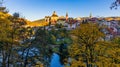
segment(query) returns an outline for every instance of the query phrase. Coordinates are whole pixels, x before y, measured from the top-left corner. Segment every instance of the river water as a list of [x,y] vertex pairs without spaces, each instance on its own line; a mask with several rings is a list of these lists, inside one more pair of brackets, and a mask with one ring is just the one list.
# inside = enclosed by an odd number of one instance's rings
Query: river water
[[64,67],[60,62],[60,56],[58,54],[54,53],[53,53],[51,62],[50,63],[50,67]]

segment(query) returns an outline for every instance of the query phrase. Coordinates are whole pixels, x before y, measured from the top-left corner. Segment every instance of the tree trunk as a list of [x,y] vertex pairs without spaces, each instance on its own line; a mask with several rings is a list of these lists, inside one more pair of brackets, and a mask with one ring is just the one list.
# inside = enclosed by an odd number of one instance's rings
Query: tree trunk
[[[8,56],[7,67],[9,67],[10,61],[10,56],[12,52],[12,47],[14,44],[14,36],[15,28],[12,33],[12,44],[10,44],[10,48],[8,49],[9,51],[8,52]],[[9,44],[8,43],[8,45],[9,45]]]
[[2,66],[2,67],[6,67],[6,63],[3,59]]
[[29,49],[30,49],[29,47],[25,58],[24,65],[24,67],[26,67],[28,63],[28,59]]
[[8,52],[8,56],[7,67],[11,66],[10,65],[10,58],[12,50],[12,44],[11,44]]
[[[86,67],[89,67],[89,59],[87,53],[86,53],[85,57],[86,55]],[[88,48],[87,44],[86,47],[85,52],[87,52]]]
[[7,56],[5,55],[7,55],[5,51],[2,51],[3,58],[2,61],[3,59],[2,63],[2,67],[6,67],[6,62]]
[[93,51],[90,47],[90,67],[94,66],[92,65],[93,61]]

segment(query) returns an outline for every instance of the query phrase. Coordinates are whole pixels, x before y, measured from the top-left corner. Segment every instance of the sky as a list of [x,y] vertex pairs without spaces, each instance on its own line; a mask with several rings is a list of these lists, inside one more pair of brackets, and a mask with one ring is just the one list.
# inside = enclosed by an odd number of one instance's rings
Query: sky
[[41,19],[45,17],[46,16],[51,16],[53,12],[53,11],[57,11],[55,12],[59,15],[57,16],[65,16],[66,14],[67,11],[69,16],[70,17],[75,17],[73,18],[80,17],[87,17],[91,14],[89,13],[92,13],[92,16],[95,17],[100,17],[115,16],[120,16],[120,8],[119,6],[117,10],[113,9],[112,11],[110,8],[110,7],[113,1],[114,3],[114,0],[113,0],[5,0],[3,5],[6,6],[9,11],[10,14],[12,14],[16,12],[20,13],[21,16],[32,21],[35,20]]

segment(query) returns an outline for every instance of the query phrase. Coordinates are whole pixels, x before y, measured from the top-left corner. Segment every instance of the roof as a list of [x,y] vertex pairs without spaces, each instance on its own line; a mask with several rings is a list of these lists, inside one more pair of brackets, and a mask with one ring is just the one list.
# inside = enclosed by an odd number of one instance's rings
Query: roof
[[57,17],[59,16],[54,14],[50,17]]
[[51,17],[58,17],[58,16],[55,11],[54,11]]

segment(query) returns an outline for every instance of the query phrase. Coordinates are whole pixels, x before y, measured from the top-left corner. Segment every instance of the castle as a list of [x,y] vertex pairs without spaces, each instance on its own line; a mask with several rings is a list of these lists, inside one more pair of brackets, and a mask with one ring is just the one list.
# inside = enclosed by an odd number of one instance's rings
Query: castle
[[55,25],[59,19],[60,20],[68,21],[68,13],[66,13],[66,17],[62,17],[62,18],[57,15],[55,11],[54,11],[52,15],[53,16],[45,16],[45,21],[51,23],[49,24]]

